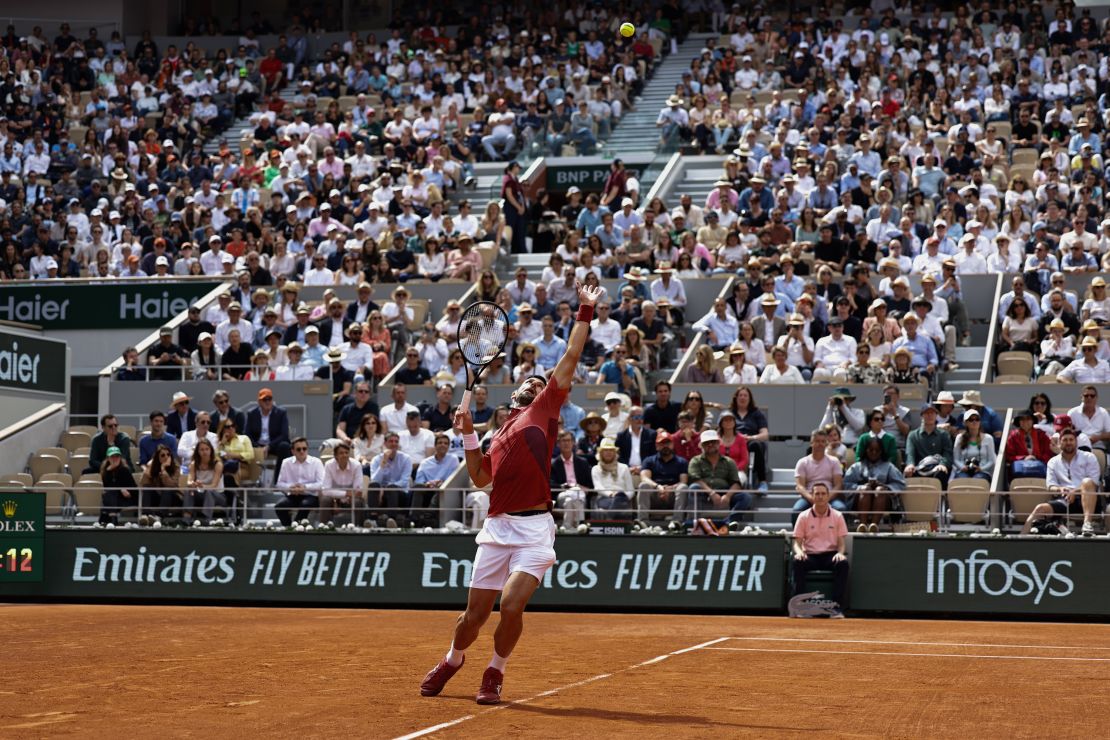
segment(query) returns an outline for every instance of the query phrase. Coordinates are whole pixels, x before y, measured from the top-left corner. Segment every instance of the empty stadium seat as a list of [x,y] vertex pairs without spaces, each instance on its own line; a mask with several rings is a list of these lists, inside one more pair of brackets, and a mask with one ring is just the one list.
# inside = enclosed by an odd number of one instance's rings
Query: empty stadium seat
[[71,430],[63,432],[59,441],[59,445],[71,453],[82,447],[87,448],[90,444],[91,436],[84,432],[79,432]]
[[908,521],[915,522],[926,522],[935,520],[941,499],[942,491],[940,481],[933,478],[916,477],[907,479],[906,489],[900,493],[901,502]]
[[58,482],[67,487],[71,487],[73,484],[73,479],[71,473],[46,473],[36,482],[39,484],[46,482]]
[[952,522],[956,523],[979,524],[983,522],[985,511],[990,499],[990,482],[979,478],[958,478],[950,481],[946,498]]
[[39,481],[43,476],[49,473],[59,473],[64,472],[64,466],[62,461],[58,457],[53,455],[36,454],[31,457],[29,463],[29,467],[32,477],[35,482]]
[[1009,351],[999,353],[997,361],[997,371],[999,375],[1015,375],[1024,377],[1027,381],[1032,375],[1034,364],[1034,358],[1031,352]]

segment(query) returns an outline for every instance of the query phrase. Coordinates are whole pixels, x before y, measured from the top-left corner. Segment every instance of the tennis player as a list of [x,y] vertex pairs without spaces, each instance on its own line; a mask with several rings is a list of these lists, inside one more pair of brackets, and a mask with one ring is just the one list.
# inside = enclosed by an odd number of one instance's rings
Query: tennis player
[[459,405],[455,421],[461,426],[467,466],[473,484],[482,487],[492,484],[488,517],[476,540],[478,545],[466,609],[458,618],[449,652],[422,680],[421,695],[437,696],[464,663],[466,649],[476,640],[500,593],[500,621],[494,635],[494,652],[476,697],[477,704],[499,704],[506,662],[523,632],[523,611],[544,575],[555,562],[554,542],[556,529],[551,512],[550,469],[561,409],[568,392],[587,337],[600,289],[577,284],[579,308],[566,350],[548,379],[538,376],[528,377],[512,395],[511,415],[493,438],[488,455],[482,455],[469,408]]

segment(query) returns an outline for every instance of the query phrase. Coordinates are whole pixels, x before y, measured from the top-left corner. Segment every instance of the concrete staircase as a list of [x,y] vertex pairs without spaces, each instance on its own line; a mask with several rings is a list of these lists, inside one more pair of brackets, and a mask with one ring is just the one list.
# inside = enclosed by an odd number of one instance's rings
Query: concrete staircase
[[[238,152],[239,144],[245,132],[253,132],[255,125],[251,123],[249,116],[248,117],[238,118],[224,131],[217,136],[207,140],[203,147],[203,152],[209,156],[217,154],[225,142],[233,152]],[[290,101],[294,98],[295,89],[293,85],[288,85],[278,94],[282,100]]]
[[[634,154],[655,153],[660,135],[654,123],[666,100],[674,91],[677,84],[681,82],[683,73],[704,46],[710,34],[690,34],[678,48],[677,53],[670,54],[655,70],[652,77],[634,103],[634,110],[627,112],[613,129],[605,149],[608,156],[628,156]],[[642,183],[645,194],[651,183]]]
[[723,157],[715,155],[692,156],[684,155],[682,159],[682,174],[670,185],[657,194],[671,207],[678,204],[680,195],[689,193],[694,204],[703,206],[706,198],[713,189],[713,183],[719,179],[723,171]]

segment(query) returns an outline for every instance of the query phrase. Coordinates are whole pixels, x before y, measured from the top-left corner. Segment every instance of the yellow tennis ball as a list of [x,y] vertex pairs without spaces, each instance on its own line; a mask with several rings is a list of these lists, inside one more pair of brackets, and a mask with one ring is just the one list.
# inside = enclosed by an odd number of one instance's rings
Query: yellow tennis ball
[[627,38],[633,36],[635,32],[634,24],[627,22],[621,24],[619,31],[621,35]]

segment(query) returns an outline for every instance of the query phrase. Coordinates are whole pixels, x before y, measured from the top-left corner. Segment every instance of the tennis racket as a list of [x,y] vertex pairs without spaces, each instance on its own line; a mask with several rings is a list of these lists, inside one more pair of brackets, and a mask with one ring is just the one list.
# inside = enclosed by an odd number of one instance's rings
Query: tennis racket
[[460,318],[457,331],[457,340],[458,346],[465,360],[471,367],[471,376],[459,405],[469,410],[473,387],[478,383],[481,372],[503,351],[508,335],[509,319],[502,308],[492,302],[482,301],[470,305]]

